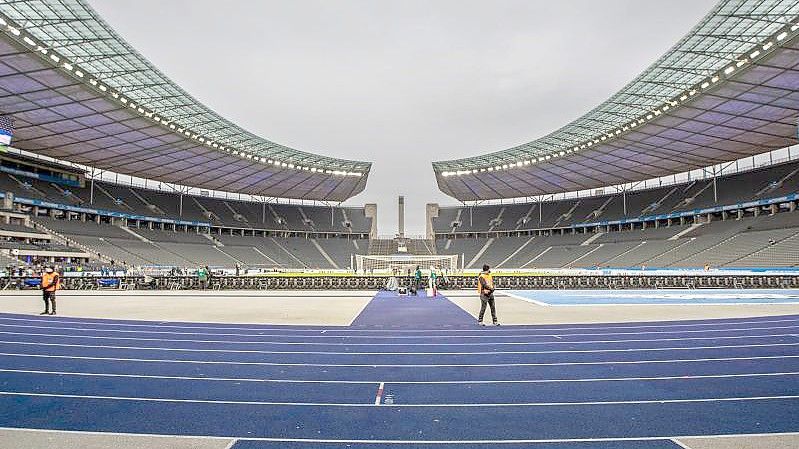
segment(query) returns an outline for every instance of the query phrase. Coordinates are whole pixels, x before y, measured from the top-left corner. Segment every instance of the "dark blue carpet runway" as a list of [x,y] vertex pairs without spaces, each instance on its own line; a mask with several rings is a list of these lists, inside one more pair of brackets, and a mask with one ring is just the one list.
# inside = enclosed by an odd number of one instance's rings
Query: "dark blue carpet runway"
[[434,326],[436,328],[445,328],[469,326],[475,322],[474,318],[440,294],[434,297],[426,297],[424,291],[419,291],[418,296],[410,295],[398,295],[393,292],[381,292],[376,295],[353,322],[351,326],[355,328],[393,328],[402,329]]
[[584,449],[679,448],[671,439],[680,436],[799,432],[799,316],[762,317],[724,320],[588,325],[477,327],[474,319],[447,299],[409,298],[380,293],[349,327],[308,327],[141,322],[10,315],[0,317],[0,427],[239,438],[234,448],[425,448],[432,447]]

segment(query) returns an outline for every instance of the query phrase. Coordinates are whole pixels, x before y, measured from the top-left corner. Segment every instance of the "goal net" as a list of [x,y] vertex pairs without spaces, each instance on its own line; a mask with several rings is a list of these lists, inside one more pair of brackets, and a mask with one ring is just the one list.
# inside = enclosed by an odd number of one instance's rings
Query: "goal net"
[[438,271],[442,271],[448,273],[454,273],[458,268],[458,255],[420,255],[400,254],[398,255],[356,255],[356,268],[359,273],[397,274],[402,275],[415,272],[417,265],[425,272],[432,266]]

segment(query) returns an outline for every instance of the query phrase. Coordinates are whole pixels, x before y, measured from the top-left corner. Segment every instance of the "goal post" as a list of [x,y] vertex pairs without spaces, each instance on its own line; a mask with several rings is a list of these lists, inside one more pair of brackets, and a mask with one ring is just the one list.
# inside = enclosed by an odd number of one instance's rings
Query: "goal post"
[[423,271],[427,271],[432,266],[437,270],[452,273],[456,272],[458,268],[458,255],[421,255],[399,254],[397,255],[355,255],[356,261],[356,268],[358,273],[401,274],[406,274],[409,270],[412,274],[418,265]]

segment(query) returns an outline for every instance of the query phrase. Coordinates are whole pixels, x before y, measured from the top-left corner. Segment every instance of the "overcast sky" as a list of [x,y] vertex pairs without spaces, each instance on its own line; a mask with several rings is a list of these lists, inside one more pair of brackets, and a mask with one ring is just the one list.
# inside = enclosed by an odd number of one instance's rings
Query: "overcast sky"
[[134,47],[192,95],[228,119],[265,138],[298,149],[337,157],[374,162],[366,191],[346,204],[379,203],[379,233],[386,235],[396,232],[396,196],[406,195],[406,231],[412,235],[424,233],[424,205],[429,202],[456,203],[437,189],[430,162],[486,153],[533,140],[573,120],[609,97],[667,51],[711,9],[713,0],[464,1],[367,0],[363,1],[251,0],[89,0],[90,4]]

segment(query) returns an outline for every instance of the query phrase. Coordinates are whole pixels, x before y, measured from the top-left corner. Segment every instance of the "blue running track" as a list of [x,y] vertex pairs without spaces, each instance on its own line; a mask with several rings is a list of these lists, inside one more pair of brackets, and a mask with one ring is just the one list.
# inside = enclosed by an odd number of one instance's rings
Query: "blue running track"
[[678,449],[672,438],[688,436],[799,432],[799,315],[718,320],[620,324],[477,327],[474,318],[445,298],[401,297],[381,292],[369,304],[349,327],[326,327],[143,322],[0,314],[0,427],[81,431],[238,438],[235,449],[292,448],[447,448],[646,449]]

